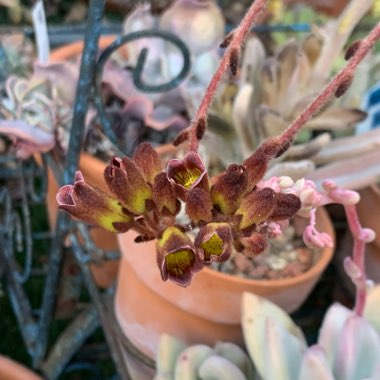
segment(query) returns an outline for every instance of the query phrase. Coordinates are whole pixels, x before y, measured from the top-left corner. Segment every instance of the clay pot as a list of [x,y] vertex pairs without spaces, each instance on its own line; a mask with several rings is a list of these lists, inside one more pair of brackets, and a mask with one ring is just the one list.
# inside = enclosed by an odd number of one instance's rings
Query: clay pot
[[3,380],[42,380],[42,378],[27,368],[16,362],[7,357],[0,355],[0,379]]
[[[75,57],[83,53],[84,41],[78,41],[73,43],[62,46],[53,50],[49,56],[49,60],[54,62],[59,61],[64,61]],[[114,41],[116,37],[112,35],[110,36],[103,36],[99,39],[99,43],[98,45],[100,49],[104,49],[106,47]]]
[[[212,345],[219,340],[243,344],[243,337],[240,324],[241,314],[240,305],[243,292],[248,291],[266,297],[290,312],[296,310],[309,294],[333,256],[333,248],[327,248],[321,251],[318,261],[306,272],[293,278],[270,280],[252,280],[229,275],[205,268],[195,276],[191,285],[185,289],[170,282],[163,282],[156,263],[155,241],[134,244],[135,235],[132,231],[118,236],[120,249],[122,254],[115,298],[115,313],[121,328],[134,345],[147,355],[154,358],[156,354],[160,334],[165,332],[174,335],[190,344],[201,342]],[[333,226],[326,211],[322,208],[318,213],[318,229],[334,236]]]
[[365,227],[370,228],[374,230],[376,234],[376,239],[370,244],[380,250],[380,190],[378,186],[373,184],[359,191],[360,195],[360,201],[357,205],[357,210],[361,223]]

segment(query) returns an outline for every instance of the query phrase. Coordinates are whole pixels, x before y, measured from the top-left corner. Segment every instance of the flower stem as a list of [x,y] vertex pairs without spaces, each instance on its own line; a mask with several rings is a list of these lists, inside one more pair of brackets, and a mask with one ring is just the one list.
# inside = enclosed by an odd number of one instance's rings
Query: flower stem
[[280,140],[283,145],[287,145],[292,142],[296,135],[306,123],[309,120],[339,91],[342,87],[350,85],[356,68],[376,42],[380,37],[380,21],[368,35],[359,42],[357,49],[350,58],[344,68],[334,77],[331,80],[324,89],[304,110],[283,133],[280,137]]
[[356,286],[356,295],[355,306],[354,310],[357,315],[362,316],[364,309],[366,300],[367,292],[367,279],[365,269],[364,259],[365,251],[365,240],[361,237],[363,229],[360,223],[355,205],[346,205],[344,207],[349,227],[352,234],[354,240],[353,253],[352,259],[354,263],[360,272],[360,278],[356,279],[354,282]]
[[238,51],[240,51],[241,46],[252,25],[264,8],[268,0],[255,0],[252,4],[239,25],[232,33],[232,38],[224,54],[218,67],[209,84],[196,114],[191,124],[190,150],[196,151],[199,143],[196,133],[197,126],[201,120],[207,120],[207,115],[208,109],[213,99],[219,83],[227,69],[230,67],[231,60],[231,56]]

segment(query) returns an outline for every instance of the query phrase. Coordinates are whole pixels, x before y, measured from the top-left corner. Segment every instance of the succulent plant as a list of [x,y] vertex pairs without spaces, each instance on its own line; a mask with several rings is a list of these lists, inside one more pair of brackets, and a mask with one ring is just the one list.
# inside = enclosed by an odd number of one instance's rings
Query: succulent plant
[[317,344],[308,347],[303,332],[283,310],[268,300],[250,293],[244,293],[242,300],[242,325],[247,352],[235,344],[226,342],[219,342],[212,348],[201,343],[186,347],[185,343],[167,334],[161,335],[156,361],[156,375],[154,380],[183,380],[187,379],[212,380],[360,380],[380,380],[380,315],[379,311],[380,293],[380,284],[370,290],[362,316],[338,303],[334,303],[327,311],[322,323]]
[[186,344],[176,338],[166,334],[163,334],[160,339],[156,362],[156,375],[153,380],[239,380],[252,379],[254,371],[250,359],[244,350],[235,344],[227,342],[217,342],[213,348],[204,344],[198,344],[186,347]]
[[55,145],[56,139],[56,134],[59,127],[67,128],[71,120],[71,110],[58,96],[57,89],[51,82],[45,79],[34,76],[29,79],[19,77],[11,75],[7,80],[5,88],[6,92],[6,97],[0,100],[0,133],[5,134],[13,141],[16,148],[16,152],[19,157],[25,158],[36,152],[45,152],[51,149]]
[[[340,17],[327,23],[324,27],[313,27],[311,34],[299,41],[292,39],[285,42],[273,56],[267,57],[263,46],[255,36],[249,38],[242,53],[242,59],[238,84],[229,83],[217,97],[211,114],[210,125],[212,129],[212,135],[206,142],[214,155],[225,165],[229,165],[229,160],[248,156],[263,140],[281,133],[294,118],[315,96],[323,88],[335,69],[336,59],[343,56],[342,50],[355,26],[370,7],[373,1],[351,0]],[[288,175],[295,179],[301,178],[312,171],[317,166],[312,157],[329,142],[336,133],[349,133],[357,123],[365,118],[366,113],[349,103],[342,100],[335,100],[327,104],[305,124],[303,131],[297,136],[298,144],[292,147],[280,159],[273,162],[268,172],[268,177],[275,175]],[[226,149],[233,153],[225,154]]]

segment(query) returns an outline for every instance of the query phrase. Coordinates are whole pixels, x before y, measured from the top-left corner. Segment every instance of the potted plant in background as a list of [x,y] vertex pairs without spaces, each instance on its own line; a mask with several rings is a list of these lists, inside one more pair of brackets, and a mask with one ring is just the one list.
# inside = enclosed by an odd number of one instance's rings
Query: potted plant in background
[[[87,119],[87,134],[80,160],[80,167],[85,177],[90,183],[107,191],[102,180],[107,160],[121,150],[130,155],[139,141],[150,141],[164,158],[174,156],[176,150],[170,145],[164,144],[187,125],[188,115],[198,93],[203,91],[205,84],[203,79],[205,70],[213,71],[217,62],[214,40],[220,40],[223,29],[223,19],[220,13],[216,17],[218,25],[204,46],[192,44],[191,49],[194,62],[201,60],[191,72],[186,82],[180,88],[163,93],[144,93],[135,87],[132,80],[132,72],[123,69],[124,66],[133,66],[136,62],[142,46],[149,49],[148,59],[143,73],[145,82],[162,84],[178,75],[178,63],[183,57],[167,43],[162,46],[162,41],[153,38],[154,44],[147,39],[130,43],[127,48],[123,48],[107,62],[103,74],[103,95],[109,117],[113,119],[112,126],[118,139],[118,146],[113,145],[101,132],[98,120],[94,118],[94,109],[89,111]],[[7,80],[7,97],[3,101],[1,132],[9,136],[14,141],[19,156],[26,157],[32,153],[49,151],[54,147],[52,155],[58,162],[64,158],[71,124],[71,111],[78,75],[78,59],[84,42],[78,42],[53,50],[47,63],[35,61],[33,72],[22,72],[28,78],[12,76]],[[166,12],[161,19],[151,15],[149,5],[140,5],[126,19],[124,29],[126,34],[143,29],[160,27],[170,31],[178,26],[168,24]],[[94,275],[98,284],[105,287],[109,285],[115,280],[118,262],[108,262],[101,265],[92,265]],[[115,235],[96,228],[91,230],[91,235],[97,247],[108,250],[115,250],[117,246]],[[47,201],[50,223],[54,227],[57,213],[55,196],[59,186],[50,170]],[[115,36],[101,38],[99,48],[103,49],[113,41]],[[157,45],[170,50],[171,61],[167,60],[165,55],[157,53]],[[28,102],[32,101],[35,108],[36,103],[35,99],[40,99],[40,108],[32,113]],[[208,13],[201,9],[200,15]],[[33,115],[39,112],[38,120]],[[15,94],[20,89],[24,92]],[[174,9],[174,13],[182,11]],[[171,7],[167,12],[173,12]]]
[[[241,165],[232,164],[222,173],[209,180],[206,168],[197,152],[199,143],[204,135],[207,123],[206,114],[221,76],[229,67],[234,75],[238,66],[242,39],[250,27],[252,22],[264,5],[266,1],[255,1],[240,25],[223,43],[228,48],[189,128],[180,133],[175,141],[176,146],[188,140],[189,150],[182,160],[170,160],[163,172],[159,157],[147,143],[139,146],[132,159],[114,157],[105,170],[105,180],[113,194],[113,198],[86,183],[81,173],[77,173],[74,185],[63,186],[58,192],[57,200],[61,208],[89,223],[100,225],[107,230],[120,233],[133,229],[137,234],[120,235],[121,249],[133,240],[142,243],[156,239],[157,261],[162,278],[183,286],[189,285],[195,273],[199,272],[189,287],[183,290],[191,294],[206,271],[203,267],[213,261],[226,261],[232,253],[232,248],[252,256],[262,253],[268,246],[268,240],[280,234],[291,217],[298,213],[310,219],[309,224],[304,230],[304,240],[308,245],[319,247],[332,246],[332,240],[329,234],[316,230],[316,208],[334,202],[342,204],[348,209],[359,200],[357,193],[339,188],[331,181],[325,182],[322,193],[318,192],[314,184],[309,181],[294,182],[282,177],[265,180],[264,176],[272,158],[281,156],[288,148],[303,125],[335,94],[340,95],[347,86],[347,78],[351,78],[354,69],[379,37],[379,25],[351,51],[349,63],[325,88],[280,136],[266,140]],[[156,352],[158,340],[153,321],[150,327],[145,319],[132,320],[131,316],[136,303],[145,307],[144,315],[151,314],[156,321],[160,316],[155,305],[140,301],[146,294],[128,289],[128,296],[136,300],[131,308],[124,308],[120,303],[127,298],[122,295],[122,285],[128,278],[120,270],[116,297],[116,312],[118,319],[126,334],[139,349],[149,354]],[[195,336],[198,328],[202,328],[201,340],[209,339],[204,335],[212,327],[208,320],[202,327],[198,318],[195,322],[181,322],[180,331],[190,342]],[[151,258],[139,253],[137,267],[142,277],[151,273]],[[210,300],[209,295],[218,292],[218,283],[205,281],[200,294],[206,305]],[[228,309],[236,309],[236,299],[229,291],[219,293]],[[188,306],[188,297],[181,294],[174,301],[184,308]],[[156,281],[153,286],[164,299],[166,290],[162,288],[162,282]],[[221,321],[223,310],[214,308],[213,314],[217,321]],[[172,311],[173,299],[169,295],[170,302],[164,301],[164,310]],[[175,316],[164,329],[176,328]],[[127,260],[122,262],[122,267],[133,253],[126,252]],[[186,215],[179,214],[182,205]],[[237,341],[242,340],[240,335],[235,337]]]

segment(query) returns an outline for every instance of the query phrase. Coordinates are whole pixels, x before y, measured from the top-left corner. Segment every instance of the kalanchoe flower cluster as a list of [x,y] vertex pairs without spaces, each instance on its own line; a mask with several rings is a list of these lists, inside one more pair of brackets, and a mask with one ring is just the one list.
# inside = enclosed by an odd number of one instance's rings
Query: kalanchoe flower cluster
[[[149,144],[140,145],[132,158],[113,158],[105,171],[105,179],[114,198],[86,184],[79,172],[73,185],[63,186],[56,197],[60,207],[74,216],[113,232],[123,232],[132,229],[140,233],[135,242],[157,239],[157,261],[163,280],[169,279],[182,286],[189,285],[194,274],[212,261],[224,261],[228,259],[233,249],[250,256],[263,252],[267,247],[271,238],[278,236],[295,214],[310,218],[310,226],[305,230],[304,239],[308,244],[321,247],[332,244],[331,239],[315,229],[315,211],[317,207],[334,202],[344,205],[351,229],[356,230],[358,225],[354,207],[359,199],[358,193],[340,189],[331,181],[325,182],[323,192],[319,194],[313,182],[301,180],[294,183],[289,177],[272,178],[268,181],[263,181],[270,160],[281,156],[291,145],[296,135],[307,121],[328,102],[332,95],[342,95],[342,88],[347,89],[356,67],[380,37],[380,22],[365,38],[355,45],[355,52],[351,51],[347,65],[343,68],[280,136],[265,142],[241,164],[232,164],[220,175],[210,179],[197,150],[206,128],[207,111],[223,74],[229,67],[232,74],[236,74],[242,43],[251,26],[266,4],[266,0],[256,0],[252,4],[241,23],[222,43],[222,47],[227,49],[208,87],[190,127],[180,133],[173,144],[178,145],[189,139],[189,151],[182,160],[170,160],[163,171],[158,155]],[[372,238],[370,231],[358,231],[355,244],[357,255],[362,255],[363,241]],[[180,218],[181,209],[185,211],[187,218]],[[358,300],[364,299],[361,285]],[[357,309],[361,310],[364,304],[361,300]]]
[[[259,168],[259,164],[266,166],[268,158],[262,150],[255,153],[241,165],[232,164],[221,174],[215,178],[210,179],[199,154],[191,150],[181,159],[171,159],[163,171],[158,154],[149,144],[143,143],[138,148],[132,158],[122,158],[114,157],[106,168],[104,174],[105,180],[114,198],[86,184],[81,174],[77,173],[74,185],[66,185],[60,189],[57,198],[60,207],[74,216],[92,224],[98,225],[112,232],[120,233],[132,229],[139,233],[136,242],[157,239],[157,261],[163,280],[169,279],[182,286],[189,285],[194,274],[213,261],[226,261],[230,256],[233,248],[250,256],[257,255],[265,250],[276,226],[286,222],[300,210],[302,205],[298,196],[292,193],[287,194],[269,186],[257,185],[266,171]],[[186,214],[185,222],[179,216],[181,208]],[[267,143],[267,151],[276,148]]]

